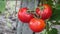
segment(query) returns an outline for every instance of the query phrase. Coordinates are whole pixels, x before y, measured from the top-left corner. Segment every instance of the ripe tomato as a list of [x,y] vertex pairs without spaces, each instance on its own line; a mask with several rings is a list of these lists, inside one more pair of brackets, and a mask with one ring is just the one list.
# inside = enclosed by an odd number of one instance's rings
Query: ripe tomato
[[52,10],[51,6],[47,4],[43,4],[42,7],[43,7],[42,10],[40,9],[41,7],[36,8],[36,12],[39,16],[40,14],[41,19],[45,20],[51,17],[52,15]]
[[45,26],[45,24],[44,20],[40,19],[32,18],[34,19],[31,19],[30,23],[29,21],[29,26],[32,31],[37,32],[42,32],[40,31],[44,30]]
[[24,8],[19,9],[18,15],[18,19],[25,23],[28,23],[33,17],[33,15],[27,12],[28,8],[24,7]]

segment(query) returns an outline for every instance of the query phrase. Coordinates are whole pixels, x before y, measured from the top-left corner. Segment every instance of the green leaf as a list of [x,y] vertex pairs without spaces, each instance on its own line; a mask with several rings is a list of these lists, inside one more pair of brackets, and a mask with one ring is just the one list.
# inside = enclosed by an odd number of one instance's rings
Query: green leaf
[[4,11],[5,10],[6,0],[2,1],[4,0],[0,0],[0,13]]
[[60,20],[60,5],[56,5],[56,8],[53,8],[52,11],[52,15],[51,20]]
[[51,19],[52,20],[57,20],[55,21],[60,20],[60,10],[56,9],[54,9],[53,12]]
[[53,5],[53,1],[51,0],[47,0],[47,4],[51,5],[52,6]]
[[46,33],[46,29],[44,29],[41,33],[41,34],[45,34]]
[[60,3],[60,0],[56,0],[59,2],[56,3]]
[[56,4],[56,9],[60,10],[60,4]]
[[58,32],[56,28],[51,28],[53,29],[49,31],[49,34],[58,34]]
[[52,13],[52,18],[51,16],[50,21],[55,20],[57,22],[54,24],[60,24],[58,22],[60,19],[60,5],[58,4],[56,4],[56,7],[51,10],[53,10]]

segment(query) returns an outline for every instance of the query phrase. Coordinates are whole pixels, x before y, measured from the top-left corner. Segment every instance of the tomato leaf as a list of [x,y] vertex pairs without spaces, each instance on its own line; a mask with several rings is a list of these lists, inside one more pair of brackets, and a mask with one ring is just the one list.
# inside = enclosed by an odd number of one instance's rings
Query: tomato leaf
[[0,13],[4,11],[5,9],[6,1],[4,0],[5,1],[1,0],[0,1]]
[[53,20],[60,20],[60,15],[59,17],[60,13],[60,10],[55,10],[57,9],[53,10],[53,14],[51,18]]
[[56,28],[51,28],[53,29],[49,31],[49,34],[58,34],[58,32]]
[[45,34],[46,33],[46,29],[44,29],[41,33],[41,34]]
[[51,0],[47,0],[47,4],[51,5],[52,6],[53,5],[53,1]]
[[58,21],[60,20],[60,5],[56,5],[55,9],[54,7],[52,13],[52,18],[51,16],[50,21],[55,20],[57,22],[54,24],[60,24]]

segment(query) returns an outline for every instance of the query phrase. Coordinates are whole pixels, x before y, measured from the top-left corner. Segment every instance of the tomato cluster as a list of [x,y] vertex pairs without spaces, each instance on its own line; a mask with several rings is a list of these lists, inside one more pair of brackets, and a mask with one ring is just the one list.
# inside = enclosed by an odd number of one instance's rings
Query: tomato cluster
[[[52,14],[52,10],[50,5],[46,4],[41,5],[43,6],[38,6],[34,12],[36,13],[34,14],[33,14],[31,10],[30,12],[28,11],[29,9],[25,7],[24,8],[20,8],[18,14],[18,19],[24,23],[28,23],[31,30],[35,32],[39,32],[43,31],[46,25],[45,22],[45,20],[50,18]],[[37,14],[40,18],[37,17],[36,16],[36,19],[34,15]]]

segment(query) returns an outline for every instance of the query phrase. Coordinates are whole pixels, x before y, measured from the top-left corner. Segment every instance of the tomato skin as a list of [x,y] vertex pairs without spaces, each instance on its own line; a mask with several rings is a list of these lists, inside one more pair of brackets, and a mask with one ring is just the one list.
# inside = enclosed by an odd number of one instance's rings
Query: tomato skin
[[41,16],[41,19],[45,20],[51,17],[52,15],[52,10],[51,6],[47,4],[43,4],[44,9],[42,10],[38,8],[36,8],[36,13]]
[[37,32],[42,32],[40,31],[44,30],[45,26],[45,24],[44,20],[40,19],[32,18],[34,19],[31,19],[30,23],[29,21],[29,26],[32,31]]
[[18,15],[18,19],[24,23],[28,23],[33,17],[33,15],[28,13],[27,12],[28,8],[24,7],[24,8],[19,9]]

